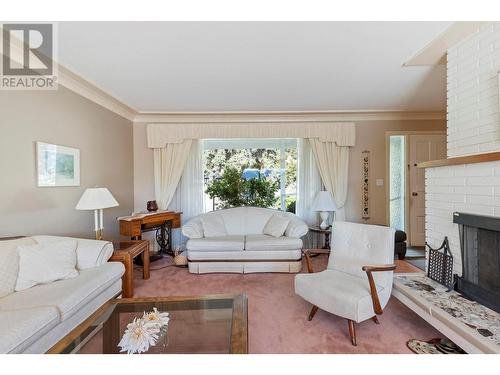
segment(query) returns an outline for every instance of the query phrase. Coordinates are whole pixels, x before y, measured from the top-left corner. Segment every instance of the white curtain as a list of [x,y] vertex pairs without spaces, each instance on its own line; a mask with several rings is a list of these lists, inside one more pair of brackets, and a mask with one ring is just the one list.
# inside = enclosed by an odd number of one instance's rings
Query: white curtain
[[192,141],[191,139],[187,139],[180,143],[174,143],[168,144],[163,148],[154,148],[154,166],[155,188],[155,197],[160,209],[166,209],[171,202],[178,185],[190,152]]
[[297,194],[297,199],[296,214],[309,225],[318,225],[318,213],[311,210],[311,206],[317,192],[322,190],[321,178],[317,168],[315,159],[309,141],[306,139],[298,139],[298,171]]
[[335,201],[337,207],[336,216],[336,220],[345,221],[345,213],[344,206],[347,198],[348,178],[349,147],[345,146],[339,146],[334,142],[323,142],[317,138],[310,138],[309,140],[321,178],[326,189],[331,192]]
[[[169,210],[182,211],[182,223],[186,222],[191,218],[204,212],[204,190],[203,167],[203,140],[193,140],[185,166],[179,183],[172,200],[168,206]],[[182,234],[180,230],[173,231],[173,247],[180,246],[188,240]]]

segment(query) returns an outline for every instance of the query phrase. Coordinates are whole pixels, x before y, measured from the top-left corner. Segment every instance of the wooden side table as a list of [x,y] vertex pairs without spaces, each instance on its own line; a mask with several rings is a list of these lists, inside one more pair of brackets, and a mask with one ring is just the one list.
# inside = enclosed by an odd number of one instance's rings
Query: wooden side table
[[134,267],[133,260],[136,256],[141,255],[143,264],[143,279],[149,279],[150,275],[149,264],[149,241],[143,240],[130,240],[126,241],[113,241],[114,251],[109,261],[118,261],[123,263],[125,267],[125,272],[122,278],[122,298],[129,298],[133,297],[133,275]]
[[[324,235],[324,245],[320,248],[325,249],[330,249],[330,236],[332,232],[331,227],[331,226],[326,229],[323,229],[318,226],[309,226],[309,230],[314,233],[316,233],[320,235]],[[312,246],[319,248],[319,246],[315,245],[317,246]]]

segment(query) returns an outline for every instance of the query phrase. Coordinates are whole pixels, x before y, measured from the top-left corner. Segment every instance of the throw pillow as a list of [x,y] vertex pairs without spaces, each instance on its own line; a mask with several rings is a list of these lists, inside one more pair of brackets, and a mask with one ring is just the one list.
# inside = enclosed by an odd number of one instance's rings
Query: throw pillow
[[11,240],[0,241],[0,298],[8,295],[14,292],[18,275],[19,265],[19,257],[17,247],[20,245],[30,245],[35,243],[35,241],[27,236],[26,238]]
[[64,241],[73,240],[77,241],[76,253],[77,257],[77,262],[76,266],[77,270],[87,269],[96,267],[106,263],[113,253],[113,244],[108,241],[67,237],[46,235],[32,236],[36,243],[45,245]]
[[223,217],[219,214],[208,214],[210,215],[205,215],[200,218],[203,226],[204,237],[215,237],[226,236],[227,234]]
[[63,241],[45,244],[27,245],[18,246],[19,258],[19,271],[15,290],[18,291],[30,288],[39,284],[44,284],[59,280],[72,278],[78,276],[78,272],[76,268],[77,257],[76,253],[77,241],[75,240]]
[[263,230],[263,233],[274,237],[281,237],[284,233],[290,221],[290,219],[286,217],[273,214],[269,219],[266,224]]

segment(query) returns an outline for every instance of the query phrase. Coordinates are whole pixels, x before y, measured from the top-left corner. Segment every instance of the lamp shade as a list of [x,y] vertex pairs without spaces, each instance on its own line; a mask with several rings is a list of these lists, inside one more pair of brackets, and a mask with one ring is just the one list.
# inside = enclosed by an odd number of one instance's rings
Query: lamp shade
[[101,209],[118,206],[118,203],[107,188],[87,188],[81,197],[75,208],[78,210],[90,210]]
[[316,195],[312,204],[311,209],[313,211],[335,211],[337,208],[335,203],[330,192],[326,191],[319,191]]

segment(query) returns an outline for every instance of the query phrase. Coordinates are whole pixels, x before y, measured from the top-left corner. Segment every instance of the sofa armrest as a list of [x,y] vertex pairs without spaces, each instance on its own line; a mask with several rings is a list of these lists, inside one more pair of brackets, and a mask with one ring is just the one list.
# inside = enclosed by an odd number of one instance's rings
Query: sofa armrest
[[306,235],[308,231],[308,227],[306,223],[294,215],[295,216],[292,216],[290,221],[285,231],[285,236],[287,237],[296,238],[300,238]]
[[37,243],[46,244],[53,242],[63,241],[69,239],[73,239],[77,241],[77,246],[76,250],[77,258],[77,269],[81,270],[96,267],[106,263],[113,253],[113,246],[111,242],[107,241],[67,237],[42,235],[32,237]]
[[203,238],[204,236],[204,232],[201,220],[199,218],[195,217],[190,220],[185,224],[182,227],[182,234],[187,237],[191,239],[199,238]]

